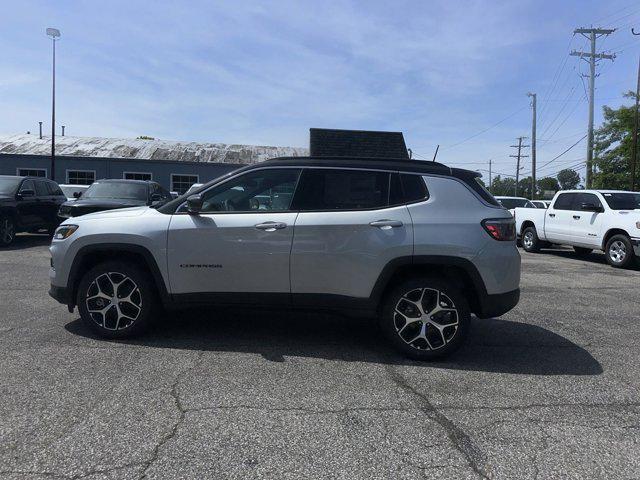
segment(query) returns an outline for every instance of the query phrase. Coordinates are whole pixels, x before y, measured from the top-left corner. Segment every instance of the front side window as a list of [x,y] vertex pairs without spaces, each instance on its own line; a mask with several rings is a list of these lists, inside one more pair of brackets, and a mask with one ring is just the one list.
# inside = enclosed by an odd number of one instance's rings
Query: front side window
[[567,193],[565,194],[560,194],[554,203],[553,208],[559,210],[571,210],[575,197],[578,195],[574,193]]
[[75,185],[91,185],[95,180],[95,171],[79,170],[67,170],[67,183]]
[[28,190],[32,191],[35,196],[35,186],[33,181],[31,180],[25,180],[22,184],[20,188],[20,192],[23,192]]
[[577,200],[573,208],[576,210],[580,210],[583,203],[592,204],[598,207],[602,207],[602,204],[598,197],[594,194],[588,193],[582,193],[578,195]]
[[83,193],[82,198],[128,199],[147,201],[148,195],[147,186],[143,184],[124,182],[106,182],[102,183],[98,182],[93,184]]
[[390,174],[385,172],[339,169],[309,169],[304,171],[297,190],[293,210],[355,210],[381,208],[388,206],[389,202],[389,186]]
[[640,193],[615,192],[617,193],[604,193],[602,194],[610,208],[613,210],[627,210],[640,209]]
[[35,181],[36,191],[36,195],[39,196],[49,196],[50,194],[46,184],[44,181]]
[[203,201],[201,212],[247,212],[270,211],[284,211],[289,210],[300,173],[300,169],[264,169],[241,175],[202,193]]

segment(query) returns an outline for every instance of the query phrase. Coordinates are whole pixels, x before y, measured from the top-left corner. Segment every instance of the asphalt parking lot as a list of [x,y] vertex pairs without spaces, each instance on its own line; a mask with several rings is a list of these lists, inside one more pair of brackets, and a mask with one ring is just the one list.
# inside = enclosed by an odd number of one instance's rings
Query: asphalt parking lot
[[522,303],[501,319],[475,320],[468,345],[446,361],[422,364],[403,359],[390,350],[367,321],[325,315],[243,311],[192,311],[166,316],[150,335],[133,342],[108,342],[94,338],[74,315],[48,297],[48,241],[46,237],[19,236],[14,247],[0,252],[0,477],[13,479],[66,478],[110,479],[159,478],[455,478],[640,478],[640,271],[613,270],[598,253],[582,261],[566,250],[536,255],[523,253]]

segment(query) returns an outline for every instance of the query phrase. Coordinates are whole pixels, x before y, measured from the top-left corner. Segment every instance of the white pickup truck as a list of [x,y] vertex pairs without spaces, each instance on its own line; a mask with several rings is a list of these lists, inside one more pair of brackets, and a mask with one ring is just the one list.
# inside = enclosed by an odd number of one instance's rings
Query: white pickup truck
[[526,252],[537,252],[541,248],[551,244],[572,245],[578,255],[588,255],[593,249],[603,250],[609,264],[615,267],[630,267],[635,259],[640,257],[640,193],[608,190],[575,190],[557,192],[548,209],[515,208],[516,230]]

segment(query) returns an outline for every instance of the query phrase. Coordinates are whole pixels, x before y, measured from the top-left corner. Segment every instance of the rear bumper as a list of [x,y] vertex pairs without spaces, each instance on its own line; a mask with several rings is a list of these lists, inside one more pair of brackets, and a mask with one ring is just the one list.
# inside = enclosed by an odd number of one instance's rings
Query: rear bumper
[[520,296],[520,288],[512,291],[500,294],[486,295],[479,298],[479,311],[474,312],[478,318],[484,319],[488,318],[497,317],[511,310],[518,304]]

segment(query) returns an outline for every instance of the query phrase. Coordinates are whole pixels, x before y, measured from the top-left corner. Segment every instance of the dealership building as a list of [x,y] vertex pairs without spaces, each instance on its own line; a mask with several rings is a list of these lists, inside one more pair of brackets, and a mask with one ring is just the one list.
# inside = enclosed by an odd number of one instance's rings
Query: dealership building
[[[310,128],[309,148],[264,146],[169,141],[150,139],[126,139],[90,137],[56,136],[55,179],[59,184],[90,184],[99,179],[125,179],[154,180],[170,190],[183,194],[193,183],[204,183],[245,165],[258,163],[270,158],[286,156],[393,158],[409,158],[402,132],[383,132]],[[28,134],[0,136],[0,175],[39,176],[50,178],[51,158],[51,137]]]
[[[55,136],[55,180],[61,184],[90,184],[99,179],[112,178],[154,180],[172,191],[183,193],[194,183],[204,183],[244,165],[256,163],[278,156],[308,156],[308,148],[263,146],[169,141],[150,139],[126,139],[91,137]],[[0,136],[0,175],[10,175],[50,177],[51,161],[51,137],[31,134]]]

